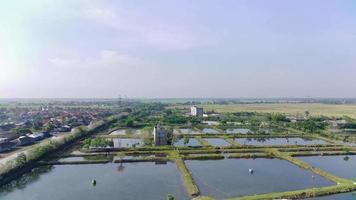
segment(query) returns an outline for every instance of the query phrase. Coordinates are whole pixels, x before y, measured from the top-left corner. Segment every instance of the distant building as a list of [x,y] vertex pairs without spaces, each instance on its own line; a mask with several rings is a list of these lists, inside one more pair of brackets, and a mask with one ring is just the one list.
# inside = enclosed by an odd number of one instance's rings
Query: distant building
[[306,119],[306,117],[301,115],[290,115],[286,116],[287,119],[294,123],[295,123],[299,121],[305,121]]
[[194,106],[192,106],[191,109],[191,115],[194,116],[199,117],[203,116],[204,112],[203,113],[203,108],[198,107]]
[[168,144],[168,133],[166,129],[158,125],[156,127],[155,125],[153,132],[154,140],[154,144],[155,146],[166,145]]
[[339,128],[347,123],[346,120],[341,119],[339,120],[330,120],[329,122],[333,128]]
[[36,132],[38,133],[30,134],[27,136],[31,138],[35,141],[39,141],[45,138],[46,136],[47,138],[49,134],[42,132]]
[[25,136],[21,136],[17,139],[17,143],[20,147],[21,146],[29,145],[34,143],[34,141],[31,137]]

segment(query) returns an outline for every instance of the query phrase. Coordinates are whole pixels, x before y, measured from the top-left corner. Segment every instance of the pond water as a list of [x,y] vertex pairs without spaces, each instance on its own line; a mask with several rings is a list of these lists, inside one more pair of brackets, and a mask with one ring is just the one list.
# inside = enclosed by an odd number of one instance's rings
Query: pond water
[[63,162],[78,161],[82,161],[87,160],[83,157],[64,157],[66,158],[61,158],[57,161]]
[[217,138],[204,138],[204,140],[205,140],[210,144],[213,146],[230,146],[231,144],[224,140],[225,139]]
[[179,132],[183,134],[200,134],[200,132],[192,129],[184,128],[183,129],[179,129]]
[[332,195],[321,197],[315,198],[311,198],[308,200],[356,200],[356,193],[354,193],[350,192],[352,193],[347,193]]
[[[269,159],[260,158],[256,159],[236,159],[214,160],[201,161],[189,160],[185,161],[187,166],[192,173],[192,175],[203,195],[211,196],[217,199],[247,195],[294,190],[302,189],[317,186],[326,186],[333,185],[333,183],[309,171],[304,170],[286,161],[277,159]],[[250,167],[254,169],[254,173],[250,175],[249,171]],[[315,179],[312,178],[313,175]]]
[[113,140],[114,148],[122,148],[135,147],[133,146],[137,147],[141,147],[144,146],[144,142],[140,139],[124,138],[114,138]]
[[250,129],[240,128],[236,128],[234,129],[227,129],[225,132],[228,134],[244,134],[251,133],[251,130]]
[[201,131],[203,131],[203,133],[208,134],[219,134],[220,132],[218,130],[210,128],[205,128]]
[[356,179],[356,155],[350,155],[349,154],[348,159],[343,156],[322,156],[300,157],[296,157],[310,164],[315,167],[316,167],[333,174],[340,177],[345,178]]
[[[153,163],[133,163],[115,164],[112,163],[108,164],[74,165],[61,165],[38,169],[33,172],[27,174],[22,178],[10,186],[5,186],[0,189],[0,200],[57,200],[74,199],[97,200],[111,200],[115,199],[132,200],[142,199],[153,200],[165,200],[168,194],[172,194],[177,199],[181,199],[186,200],[190,199],[186,194],[181,182],[181,178],[174,163],[168,163],[164,165],[156,165]],[[90,181],[94,178],[97,180],[97,185],[93,186]]]
[[235,141],[242,145],[308,145],[323,144],[327,144],[327,142],[322,140],[313,139],[297,138],[236,138]]
[[[176,143],[175,141],[174,146],[179,146],[177,147],[186,146],[202,146],[200,142],[197,139],[193,138],[189,138],[189,140],[185,140],[183,137],[182,139],[179,139]],[[185,143],[186,142],[188,143]]]
[[79,161],[83,161],[98,160],[112,160],[113,156],[97,155],[93,155],[95,156],[82,156],[68,157],[64,157],[59,159],[58,161],[63,162]]

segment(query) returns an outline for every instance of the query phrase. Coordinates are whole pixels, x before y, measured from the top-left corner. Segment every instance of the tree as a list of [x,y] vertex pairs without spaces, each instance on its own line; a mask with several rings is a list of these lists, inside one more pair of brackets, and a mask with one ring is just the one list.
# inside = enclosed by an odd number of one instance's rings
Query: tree
[[305,116],[308,117],[309,117],[310,113],[308,110],[306,111],[305,112]]
[[18,154],[15,160],[16,160],[16,164],[20,166],[23,166],[27,161],[27,157],[25,153],[22,152]]
[[39,130],[42,129],[43,124],[41,120],[37,119],[35,119],[32,124],[32,125],[35,130]]
[[125,124],[127,128],[128,127],[134,127],[134,121],[132,119],[128,119]]
[[167,196],[167,200],[174,200],[175,199],[173,195],[169,194]]
[[183,142],[185,146],[186,145],[189,143],[189,138],[187,137],[185,137]]

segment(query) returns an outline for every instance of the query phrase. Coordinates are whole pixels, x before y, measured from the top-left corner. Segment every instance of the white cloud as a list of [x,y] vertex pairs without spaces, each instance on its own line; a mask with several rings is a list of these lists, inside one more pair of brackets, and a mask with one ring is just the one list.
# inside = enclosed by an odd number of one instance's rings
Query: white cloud
[[48,61],[55,66],[66,67],[90,68],[97,67],[110,67],[119,65],[120,66],[137,66],[143,64],[143,61],[140,59],[127,54],[121,54],[116,51],[110,50],[103,50],[94,58],[72,58],[56,57],[48,58]]
[[153,19],[149,19],[142,15],[137,13],[130,12],[126,10],[120,10],[116,12],[108,9],[92,9],[87,11],[87,17],[90,19],[108,26],[121,33],[125,33],[129,38],[125,38],[125,40],[136,41],[140,44],[144,44],[156,48],[160,50],[168,51],[173,50],[181,50],[190,49],[196,47],[200,45],[198,39],[197,35],[189,29],[183,27],[176,24],[167,23]]

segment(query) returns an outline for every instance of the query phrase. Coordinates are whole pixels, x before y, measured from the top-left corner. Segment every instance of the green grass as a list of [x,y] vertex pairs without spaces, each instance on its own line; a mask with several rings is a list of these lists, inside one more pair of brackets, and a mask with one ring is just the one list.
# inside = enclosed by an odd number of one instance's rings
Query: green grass
[[316,188],[312,188],[301,190],[282,192],[272,193],[257,195],[248,196],[242,197],[230,198],[227,200],[262,200],[283,199],[298,199],[311,198],[315,196],[322,196],[334,194],[338,193],[354,191],[356,188],[356,186],[343,184],[338,185],[326,187]]
[[[303,114],[307,109],[311,115],[316,116],[322,115],[327,116],[343,116],[345,115],[356,119],[356,104],[341,105],[327,104],[320,104],[316,103],[310,104],[305,103],[285,104],[279,104],[238,104],[220,105],[216,104],[208,105],[201,105],[206,111],[210,111],[214,110],[214,111],[223,113],[234,112],[252,112],[279,113],[298,114],[296,113]],[[181,106],[187,108],[189,106]]]
[[181,158],[178,152],[172,151],[171,151],[169,155],[169,158],[175,162],[178,169],[181,173],[184,185],[189,195],[194,197],[199,195],[199,190],[193,179],[193,178],[190,172],[186,166],[184,162]]

